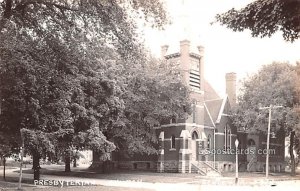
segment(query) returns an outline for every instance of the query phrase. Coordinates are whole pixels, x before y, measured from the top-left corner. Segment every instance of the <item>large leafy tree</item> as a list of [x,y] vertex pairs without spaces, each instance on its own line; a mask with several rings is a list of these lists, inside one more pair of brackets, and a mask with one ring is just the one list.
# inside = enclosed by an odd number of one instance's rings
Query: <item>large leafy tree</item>
[[[23,135],[25,142],[25,146],[33,157],[34,170],[38,175],[39,163],[39,159],[43,156],[57,154],[64,154],[66,157],[66,171],[69,171],[70,158],[69,153],[74,144],[79,144],[81,149],[88,148],[95,150],[104,150],[110,153],[114,148],[111,142],[108,142],[102,132],[103,129],[120,115],[123,107],[122,101],[119,99],[121,90],[114,79],[109,76],[109,68],[113,68],[105,62],[106,57],[104,53],[108,55],[110,49],[106,47],[93,46],[93,51],[90,46],[84,49],[93,55],[86,56],[84,52],[79,50],[79,44],[85,43],[79,34],[76,37],[76,41],[72,39],[64,42],[52,36],[44,39],[37,37],[33,38],[29,35],[21,34],[8,33],[3,40],[3,44],[1,48],[2,57],[1,68],[1,92],[2,100],[1,131],[16,138],[11,140],[11,144],[20,144],[20,129],[25,128]],[[81,136],[85,141],[80,143],[76,138]],[[72,40],[72,47],[67,45]],[[39,179],[37,174],[34,179]],[[88,42],[92,44],[93,40]]]
[[232,9],[222,14],[218,14],[215,19],[222,24],[235,31],[242,31],[246,29],[250,29],[252,36],[259,37],[264,37],[273,35],[277,31],[282,31],[283,37],[286,41],[293,41],[299,38],[300,26],[300,0],[257,0],[252,2],[240,10]]
[[118,151],[125,155],[144,154],[156,154],[157,150],[156,145],[157,142],[154,127],[159,125],[173,118],[185,118],[187,114],[191,112],[189,97],[189,90],[182,83],[182,77],[180,76],[179,67],[173,63],[166,63],[151,58],[150,61],[134,69],[132,74],[125,81],[127,85],[124,93],[122,97],[125,105],[124,115],[122,119],[116,124],[116,128],[106,131],[108,137],[112,138],[116,144]]
[[138,39],[135,31],[136,27],[133,18],[137,15],[144,17],[147,21],[159,27],[165,23],[165,14],[159,1],[151,2],[144,1],[84,0],[65,1],[45,0],[7,0],[1,1],[0,14],[0,42],[1,58],[0,62],[1,72],[0,93],[1,99],[1,131],[12,138],[9,144],[21,145],[21,133],[25,141],[26,151],[34,157],[34,179],[39,179],[39,158],[47,156],[54,158],[58,155],[66,155],[66,171],[70,170],[70,149],[91,149],[97,152],[103,161],[109,158],[109,153],[116,148],[129,154],[136,153],[145,153],[152,154],[156,152],[154,145],[156,141],[153,132],[153,126],[158,124],[163,120],[173,117],[184,117],[185,113],[189,111],[188,91],[181,83],[178,73],[173,66],[155,61],[149,62]]
[[[118,119],[111,120],[101,120],[102,123],[105,121],[109,123],[101,124],[101,129],[106,138],[116,146],[116,150],[118,154],[127,157],[137,154],[151,155],[157,153],[156,146],[157,142],[154,127],[159,125],[164,121],[169,120],[174,117],[185,118],[190,111],[189,92],[187,87],[183,86],[178,66],[171,63],[167,63],[151,58],[145,57],[140,59],[138,63],[133,65],[131,63],[137,61],[121,62],[118,60],[112,60],[109,68],[109,79],[116,79],[116,82],[123,91],[119,94],[122,101],[122,114],[118,115]],[[101,153],[94,152],[94,162],[91,168],[98,168],[99,164],[103,164],[98,159],[105,160],[110,159],[110,155],[102,151]]]
[[[70,148],[75,140],[82,147],[90,147],[106,151],[111,151],[113,147],[106,139],[101,129],[111,126],[123,108],[119,93],[120,88],[116,78],[112,79],[107,73],[109,72],[109,59],[114,58],[134,65],[140,61],[143,56],[135,30],[136,26],[133,20],[137,15],[143,17],[147,21],[158,27],[162,26],[165,22],[165,15],[162,4],[158,1],[153,2],[129,0],[120,1],[110,0],[76,0],[72,1],[40,0],[2,0],[0,8],[0,43],[1,55],[0,59],[1,79],[1,130],[11,137],[11,144],[20,142],[20,129],[25,128],[23,132],[24,136],[28,141],[24,144],[37,162],[34,166],[38,170],[38,161],[42,154],[51,153]],[[89,142],[80,143],[80,137],[89,138]]]
[[257,132],[266,132],[266,128],[268,121],[268,112],[261,111],[259,108],[262,106],[279,105],[283,106],[283,108],[272,110],[272,119],[271,124],[275,131],[281,128],[285,131],[286,135],[290,136],[290,151],[292,163],[292,174],[295,175],[295,164],[293,152],[295,143],[296,143],[295,135],[300,129],[299,120],[300,118],[296,110],[296,105],[300,103],[296,93],[295,84],[298,80],[295,70],[295,66],[285,63],[274,63],[269,65],[265,65],[257,74],[255,74],[244,81],[241,95],[239,98],[239,103],[234,112],[233,119],[234,124],[241,130],[245,130]]
[[[41,63],[40,60],[51,51],[48,48],[48,51],[41,41],[34,41],[30,36],[26,36],[7,34],[5,37],[1,36],[1,67],[1,96],[2,100],[1,127],[1,131],[12,138],[10,142],[13,145],[20,143],[21,139],[21,133],[20,129],[24,128],[28,129],[23,134],[27,139],[26,146],[29,152],[34,157],[34,166],[38,167],[36,162],[40,157],[40,151],[46,149],[52,149],[49,145],[49,137],[42,136],[42,132],[48,133],[53,131],[65,121],[60,121],[59,117],[64,117],[63,113],[58,116],[59,110],[64,108],[65,104],[63,104],[61,97],[65,96],[61,90],[54,91],[53,86],[53,79],[59,80],[52,67],[55,67],[50,63],[45,61]],[[41,142],[46,144],[39,144]]]

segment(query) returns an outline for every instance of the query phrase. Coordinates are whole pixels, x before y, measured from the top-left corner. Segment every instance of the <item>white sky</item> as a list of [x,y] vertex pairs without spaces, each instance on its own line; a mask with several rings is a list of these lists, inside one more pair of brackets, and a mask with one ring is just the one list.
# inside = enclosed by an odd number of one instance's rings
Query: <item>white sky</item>
[[252,1],[250,0],[185,0],[185,6],[182,5],[183,0],[165,0],[167,9],[172,20],[173,24],[167,27],[165,31],[158,31],[150,28],[145,29],[146,46],[150,48],[151,52],[160,57],[160,49],[161,45],[168,44],[171,48],[179,49],[179,42],[187,37],[191,41],[193,46],[202,45],[205,47],[205,77],[207,80],[221,96],[225,94],[225,73],[230,72],[236,72],[239,80],[257,71],[263,65],[272,63],[274,61],[288,61],[293,64],[300,59],[300,40],[293,43],[288,43],[284,41],[280,33],[276,34],[270,38],[252,38],[249,31],[241,32],[234,32],[218,24],[210,25],[217,13],[222,13],[234,7],[240,8]]

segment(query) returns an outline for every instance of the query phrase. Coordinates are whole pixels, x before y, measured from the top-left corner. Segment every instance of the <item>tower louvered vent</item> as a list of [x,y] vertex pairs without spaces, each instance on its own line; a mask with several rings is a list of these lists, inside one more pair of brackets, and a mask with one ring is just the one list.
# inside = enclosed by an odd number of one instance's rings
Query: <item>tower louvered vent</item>
[[190,70],[190,76],[189,85],[190,85],[192,89],[199,90],[200,90],[200,74],[199,70],[192,70],[194,69]]

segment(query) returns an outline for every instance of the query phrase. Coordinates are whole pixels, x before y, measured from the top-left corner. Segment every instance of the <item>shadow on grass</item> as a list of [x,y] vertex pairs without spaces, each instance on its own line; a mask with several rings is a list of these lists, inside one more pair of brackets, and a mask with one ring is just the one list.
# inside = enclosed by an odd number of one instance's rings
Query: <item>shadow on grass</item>
[[[41,176],[42,175],[49,175],[64,177],[84,178],[97,179],[115,180],[124,181],[140,181],[153,183],[157,182],[168,183],[178,182],[180,180],[185,182],[188,178],[191,182],[196,176],[200,176],[197,174],[192,174],[170,173],[162,173],[143,171],[116,170],[113,171],[105,174],[97,172],[84,169],[76,170],[78,171],[75,170],[71,172],[64,172],[63,169],[51,169],[51,167],[47,168],[44,168],[40,169]],[[22,171],[25,174],[33,174],[33,170],[29,169],[26,169]],[[13,172],[18,173],[18,169]],[[51,177],[47,178],[51,179]]]
[[[3,176],[0,182],[0,186],[3,187],[8,188],[17,187],[18,185],[19,178],[17,177],[6,177],[5,181],[4,179],[3,181]],[[28,178],[22,178],[22,187],[36,187],[33,184],[33,180]],[[15,184],[10,184],[10,183],[14,183]]]
[[[15,169],[17,167],[14,167],[6,166],[5,169],[7,170],[11,169]],[[3,170],[4,168],[3,166],[0,166],[0,170]]]

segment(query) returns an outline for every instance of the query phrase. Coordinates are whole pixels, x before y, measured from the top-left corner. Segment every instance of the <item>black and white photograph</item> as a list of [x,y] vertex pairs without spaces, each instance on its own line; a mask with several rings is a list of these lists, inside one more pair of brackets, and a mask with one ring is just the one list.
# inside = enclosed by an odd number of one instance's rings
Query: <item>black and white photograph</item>
[[279,191],[283,190],[298,191],[300,184],[300,0],[0,0],[0,191],[157,191],[253,191]]

